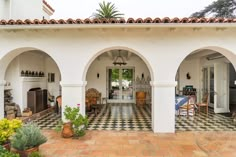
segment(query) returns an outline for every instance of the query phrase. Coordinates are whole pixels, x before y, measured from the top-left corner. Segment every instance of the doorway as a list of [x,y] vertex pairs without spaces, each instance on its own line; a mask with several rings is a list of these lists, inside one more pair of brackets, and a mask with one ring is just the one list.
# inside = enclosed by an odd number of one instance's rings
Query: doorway
[[213,108],[214,108],[214,67],[210,66],[212,67],[204,67],[203,70],[203,89],[201,95],[202,98],[204,94],[205,93],[209,93],[209,98],[210,98],[209,102],[209,106]]
[[214,113],[224,113],[229,112],[229,88],[228,68],[228,64],[226,63],[214,63],[212,66],[204,67],[202,71],[203,71],[203,86],[201,95],[202,97],[205,92],[209,93],[210,100],[209,101],[209,106],[213,108],[214,108]]
[[107,101],[111,103],[114,102],[130,103],[134,102],[134,90],[133,86],[134,82],[134,67],[108,67],[107,70],[107,96],[108,100]]

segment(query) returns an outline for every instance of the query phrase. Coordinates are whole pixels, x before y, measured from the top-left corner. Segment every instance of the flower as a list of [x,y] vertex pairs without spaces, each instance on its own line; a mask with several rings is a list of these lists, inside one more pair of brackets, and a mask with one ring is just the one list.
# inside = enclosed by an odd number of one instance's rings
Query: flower
[[80,107],[80,104],[77,104],[78,107]]

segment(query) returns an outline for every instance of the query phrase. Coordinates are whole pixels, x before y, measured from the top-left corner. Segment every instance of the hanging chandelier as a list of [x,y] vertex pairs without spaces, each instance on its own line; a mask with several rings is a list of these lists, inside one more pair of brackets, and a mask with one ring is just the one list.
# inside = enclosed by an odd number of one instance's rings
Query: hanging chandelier
[[117,65],[121,65],[119,66],[123,65],[126,65],[127,64],[124,59],[121,55],[120,51],[122,50],[118,50],[118,56],[116,56],[114,61],[113,62],[114,65],[116,66]]

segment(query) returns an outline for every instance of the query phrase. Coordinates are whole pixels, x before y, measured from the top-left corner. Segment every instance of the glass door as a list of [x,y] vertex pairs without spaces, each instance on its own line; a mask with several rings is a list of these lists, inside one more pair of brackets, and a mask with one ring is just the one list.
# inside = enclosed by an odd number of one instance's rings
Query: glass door
[[134,68],[124,67],[126,68],[120,67],[110,67],[112,68],[107,68],[107,92],[108,102],[132,102],[134,97],[133,85],[134,75]]
[[121,77],[122,81],[121,79],[122,85],[122,100],[133,100],[133,69],[129,69],[125,68],[127,69],[122,69],[122,79]]
[[115,68],[113,69],[108,69],[108,99],[111,100],[116,100],[120,99],[120,80],[119,69]]
[[203,88],[201,96],[203,97],[204,93],[208,92],[210,97],[209,102],[209,106],[214,107],[214,67],[207,67],[203,68]]

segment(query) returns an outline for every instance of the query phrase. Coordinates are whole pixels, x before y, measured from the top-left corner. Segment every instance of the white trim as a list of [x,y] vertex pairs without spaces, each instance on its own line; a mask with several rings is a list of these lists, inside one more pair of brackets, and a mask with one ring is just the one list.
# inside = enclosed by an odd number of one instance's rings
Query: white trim
[[87,81],[84,81],[80,83],[68,83],[60,82],[60,85],[63,87],[85,87],[87,85]]
[[0,25],[0,29],[46,29],[69,29],[78,28],[85,29],[104,28],[145,28],[143,29],[150,28],[199,28],[224,28],[235,28],[236,26],[236,24],[234,23],[176,23],[178,24],[170,23],[143,23],[141,24],[133,23],[130,24],[126,23],[121,24],[123,23],[114,24],[108,23],[106,24],[40,24],[20,25]]
[[46,77],[21,77],[21,81],[24,82],[37,82],[46,81]]
[[161,82],[151,81],[150,84],[152,87],[175,87],[177,85],[177,81],[171,82]]

